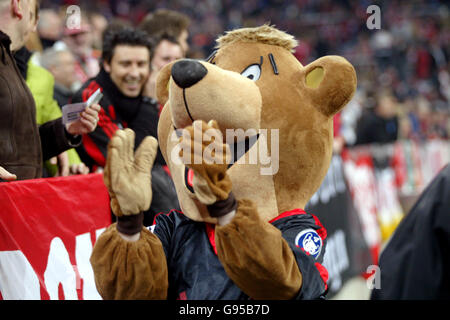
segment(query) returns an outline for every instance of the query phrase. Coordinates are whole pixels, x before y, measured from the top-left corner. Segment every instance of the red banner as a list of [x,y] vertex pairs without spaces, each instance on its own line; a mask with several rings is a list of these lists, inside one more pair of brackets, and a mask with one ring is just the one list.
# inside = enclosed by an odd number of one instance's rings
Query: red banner
[[95,287],[92,269],[89,260],[94,243],[100,234],[111,222],[109,198],[101,173],[68,177],[41,179],[4,183],[0,183],[0,291],[2,299],[101,299]]

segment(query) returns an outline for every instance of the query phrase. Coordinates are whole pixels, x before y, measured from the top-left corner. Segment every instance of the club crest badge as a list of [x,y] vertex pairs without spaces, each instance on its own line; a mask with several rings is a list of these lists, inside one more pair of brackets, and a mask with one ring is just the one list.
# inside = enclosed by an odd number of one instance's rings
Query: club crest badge
[[295,241],[295,245],[300,248],[308,254],[316,258],[318,257],[321,251],[322,247],[322,240],[316,231],[312,229],[305,229],[297,234]]

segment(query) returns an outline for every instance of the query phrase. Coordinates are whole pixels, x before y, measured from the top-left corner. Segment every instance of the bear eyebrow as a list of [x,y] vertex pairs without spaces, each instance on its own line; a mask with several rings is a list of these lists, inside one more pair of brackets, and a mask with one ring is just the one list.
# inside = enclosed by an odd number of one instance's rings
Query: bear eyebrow
[[205,60],[207,62],[213,63],[213,59],[215,58],[217,51],[218,50],[214,50]]
[[272,54],[273,53],[269,53],[268,55],[275,75],[278,75],[279,74],[275,60]]

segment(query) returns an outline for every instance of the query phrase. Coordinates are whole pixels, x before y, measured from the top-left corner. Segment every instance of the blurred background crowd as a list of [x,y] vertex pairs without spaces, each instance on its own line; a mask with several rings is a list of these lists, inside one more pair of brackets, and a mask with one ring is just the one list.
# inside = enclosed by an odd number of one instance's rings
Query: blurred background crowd
[[[17,61],[25,77],[33,70],[28,60],[47,69],[54,78],[54,98],[60,107],[73,101],[76,94],[87,90],[82,100],[86,100],[94,76],[99,84],[106,77],[100,63],[105,52],[105,31],[124,26],[138,27],[146,31],[152,43],[150,57],[150,73],[146,70],[142,95],[146,103],[154,107],[152,123],[157,123],[160,107],[155,98],[154,82],[158,71],[167,63],[185,56],[196,59],[205,59],[214,51],[215,39],[226,31],[242,27],[253,27],[268,23],[295,36],[299,43],[294,54],[304,66],[324,55],[341,55],[350,61],[356,70],[358,81],[357,92],[346,108],[334,117],[335,153],[348,158],[342,150],[358,150],[354,147],[376,144],[388,145],[399,140],[427,145],[422,148],[413,148],[406,144],[398,153],[395,148],[389,151],[389,161],[374,161],[373,167],[393,167],[395,178],[388,174],[387,183],[377,175],[378,192],[367,184],[365,189],[389,199],[380,204],[377,210],[387,212],[393,202],[388,188],[394,180],[400,193],[414,196],[414,202],[422,189],[450,157],[450,13],[449,2],[442,0],[383,1],[351,0],[222,0],[110,0],[73,1],[69,0],[41,0],[36,32],[28,39],[26,46],[29,51],[17,52]],[[38,124],[61,115],[60,109],[54,114],[44,115],[44,107],[50,105],[47,100],[38,101],[39,88],[44,82],[42,71],[33,83],[31,75],[26,78],[36,100]],[[159,9],[169,9],[177,13],[176,17],[161,15],[175,25],[165,27],[173,30],[166,35],[156,34],[157,25],[164,22],[151,23]],[[133,84],[122,83],[117,69],[107,72],[126,98],[134,98],[138,95],[132,92]],[[388,212],[386,240],[409,207],[402,203],[403,211],[394,207],[394,213]],[[369,28],[367,22],[372,13],[366,12],[370,5],[377,5],[380,10],[380,28]],[[116,108],[122,104],[127,107],[131,104],[114,90],[109,92]],[[103,163],[91,164],[80,155],[87,167],[79,172],[95,172]],[[103,109],[98,126],[106,132],[111,128],[105,124]],[[79,14],[81,18],[79,27],[73,29],[74,17]],[[423,168],[415,164],[415,154],[423,158]],[[422,188],[410,188],[414,192],[402,192],[401,185],[408,187],[416,185]],[[351,183],[363,183],[367,178],[356,179],[353,170]],[[94,156],[107,151],[104,145],[95,150]],[[369,194],[364,194],[362,205],[368,205]],[[128,35],[126,41],[135,41],[139,36]],[[170,194],[164,186],[160,194]],[[362,193],[360,184],[354,188]],[[416,178],[425,176],[426,171],[431,173],[425,178]],[[162,177],[161,185],[168,185]],[[367,289],[364,283],[362,296]],[[164,211],[155,207],[155,212]],[[108,143],[103,137],[100,142]]]
[[[183,13],[190,19],[187,57],[204,58],[212,52],[217,36],[232,28],[261,25],[268,22],[294,35],[300,41],[295,54],[301,63],[305,65],[323,55],[334,54],[345,56],[357,68],[358,82],[358,91],[354,99],[337,120],[337,134],[347,146],[376,142],[389,142],[399,139],[414,139],[419,141],[436,138],[448,139],[450,131],[449,105],[450,93],[449,55],[450,31],[449,7],[448,2],[435,0],[393,1],[299,0],[293,1],[271,0],[251,0],[247,1],[223,0],[194,1],[190,0],[156,1],[132,0],[92,1],[42,0],[38,32],[41,43],[28,44],[34,50],[40,50],[63,38],[68,5],[76,4],[81,8],[83,30],[90,31],[75,39],[74,43],[66,42],[79,57],[81,50],[101,50],[101,33],[112,21],[137,26],[147,14],[161,8],[166,8]],[[381,10],[381,29],[369,29],[366,23],[369,15],[366,11],[369,5],[377,4]],[[91,61],[90,76],[98,72],[97,64]]]

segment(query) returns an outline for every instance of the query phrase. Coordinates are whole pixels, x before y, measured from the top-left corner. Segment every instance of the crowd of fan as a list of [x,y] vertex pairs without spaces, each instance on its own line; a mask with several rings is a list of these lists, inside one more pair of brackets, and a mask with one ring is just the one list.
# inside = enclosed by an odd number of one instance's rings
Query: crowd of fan
[[[189,23],[190,45],[188,56],[203,59],[214,49],[214,39],[224,31],[243,26],[253,26],[269,22],[295,35],[299,42],[295,55],[304,65],[323,55],[332,54],[344,55],[356,68],[358,76],[358,91],[354,99],[339,118],[338,133],[347,145],[375,142],[388,142],[398,139],[415,139],[421,141],[434,138],[449,138],[450,127],[449,104],[450,99],[449,48],[450,29],[448,16],[450,12],[447,4],[439,1],[416,1],[406,4],[395,1],[377,3],[381,10],[381,29],[368,29],[366,22],[368,17],[366,1],[294,1],[287,3],[278,0],[240,2],[230,1],[203,1],[195,4],[191,1],[171,1],[170,8],[186,14],[193,23]],[[77,36],[68,36],[64,32],[64,19],[69,1],[44,1],[38,32],[43,47],[60,45],[62,37],[70,52],[86,60],[84,72],[78,68],[74,74],[79,74],[79,79],[72,89],[76,88],[98,72],[97,59],[100,55],[102,32],[108,24],[116,22],[132,25],[137,25],[142,22],[147,14],[165,6],[166,1],[102,1],[81,3],[83,28],[90,31]],[[46,59],[43,64],[47,68],[55,68],[56,59]]]
[[[358,94],[339,120],[339,134],[348,146],[362,143],[379,142],[389,142],[398,138],[422,141],[434,138],[449,139],[450,129],[450,63],[450,32],[449,5],[444,1],[428,1],[422,0],[406,2],[394,1],[378,1],[372,3],[362,0],[358,1],[302,0],[291,1],[271,0],[260,1],[212,0],[208,1],[176,0],[170,2],[170,9],[186,14],[192,22],[189,27],[190,45],[188,56],[195,58],[204,58],[214,49],[216,36],[234,28],[270,23],[293,34],[300,41],[295,53],[299,61],[304,65],[324,55],[335,54],[344,56],[355,66],[358,76]],[[120,21],[137,26],[148,13],[168,6],[168,1],[115,0],[111,1],[80,2],[80,8],[97,13],[90,16],[94,49],[100,47],[99,27],[110,21]],[[373,3],[380,7],[381,29],[369,29],[366,23],[369,15],[366,8]],[[42,7],[63,8],[73,2],[66,0],[42,0]],[[379,113],[379,105],[390,99],[390,109]],[[381,131],[381,136],[366,137],[366,130]]]
[[[294,35],[300,42],[294,54],[303,66],[324,55],[342,55],[355,66],[358,78],[357,92],[346,108],[335,116],[335,151],[339,152],[345,146],[365,145],[372,143],[390,143],[399,139],[422,141],[450,138],[450,24],[448,3],[436,0],[417,0],[404,3],[397,1],[379,1],[375,3],[381,10],[381,29],[370,29],[367,24],[367,7],[372,4],[364,0],[352,1],[314,0],[251,0],[247,1],[227,0],[175,0],[171,1],[115,0],[80,1],[62,0],[41,0],[36,33],[28,39],[26,46],[13,51],[18,70],[9,66],[10,75],[20,69],[20,75],[29,87],[29,91],[19,85],[17,92],[23,93],[22,106],[29,105],[31,93],[36,105],[36,123],[40,125],[54,121],[60,124],[61,108],[68,103],[84,102],[99,88],[103,88],[104,98],[90,116],[91,122],[84,130],[60,129],[60,148],[43,153],[44,160],[56,154],[56,169],[47,162],[46,167],[48,176],[61,175],[101,172],[105,164],[108,141],[116,130],[126,127],[133,129],[136,135],[135,149],[145,136],[158,134],[156,129],[161,107],[155,94],[155,80],[159,70],[167,63],[185,57],[204,59],[214,50],[215,39],[226,31],[240,27],[250,27],[270,23]],[[162,155],[158,152],[152,172],[153,199],[150,209],[144,213],[144,225],[151,226],[155,214],[179,207],[176,192]],[[2,166],[14,173],[13,169],[21,166],[8,166],[0,161],[0,179],[9,180],[38,178],[42,176],[39,169],[36,174],[11,176]],[[0,32],[0,41],[3,64],[9,50],[10,34]],[[81,11],[81,25],[75,29],[70,27],[74,2]],[[137,64],[138,70],[122,72],[123,61]],[[40,134],[43,147],[50,137]],[[60,169],[68,163],[74,166],[64,172]],[[157,11],[168,6],[172,11]],[[37,149],[42,146],[36,138]],[[12,11],[4,5],[4,12]]]

